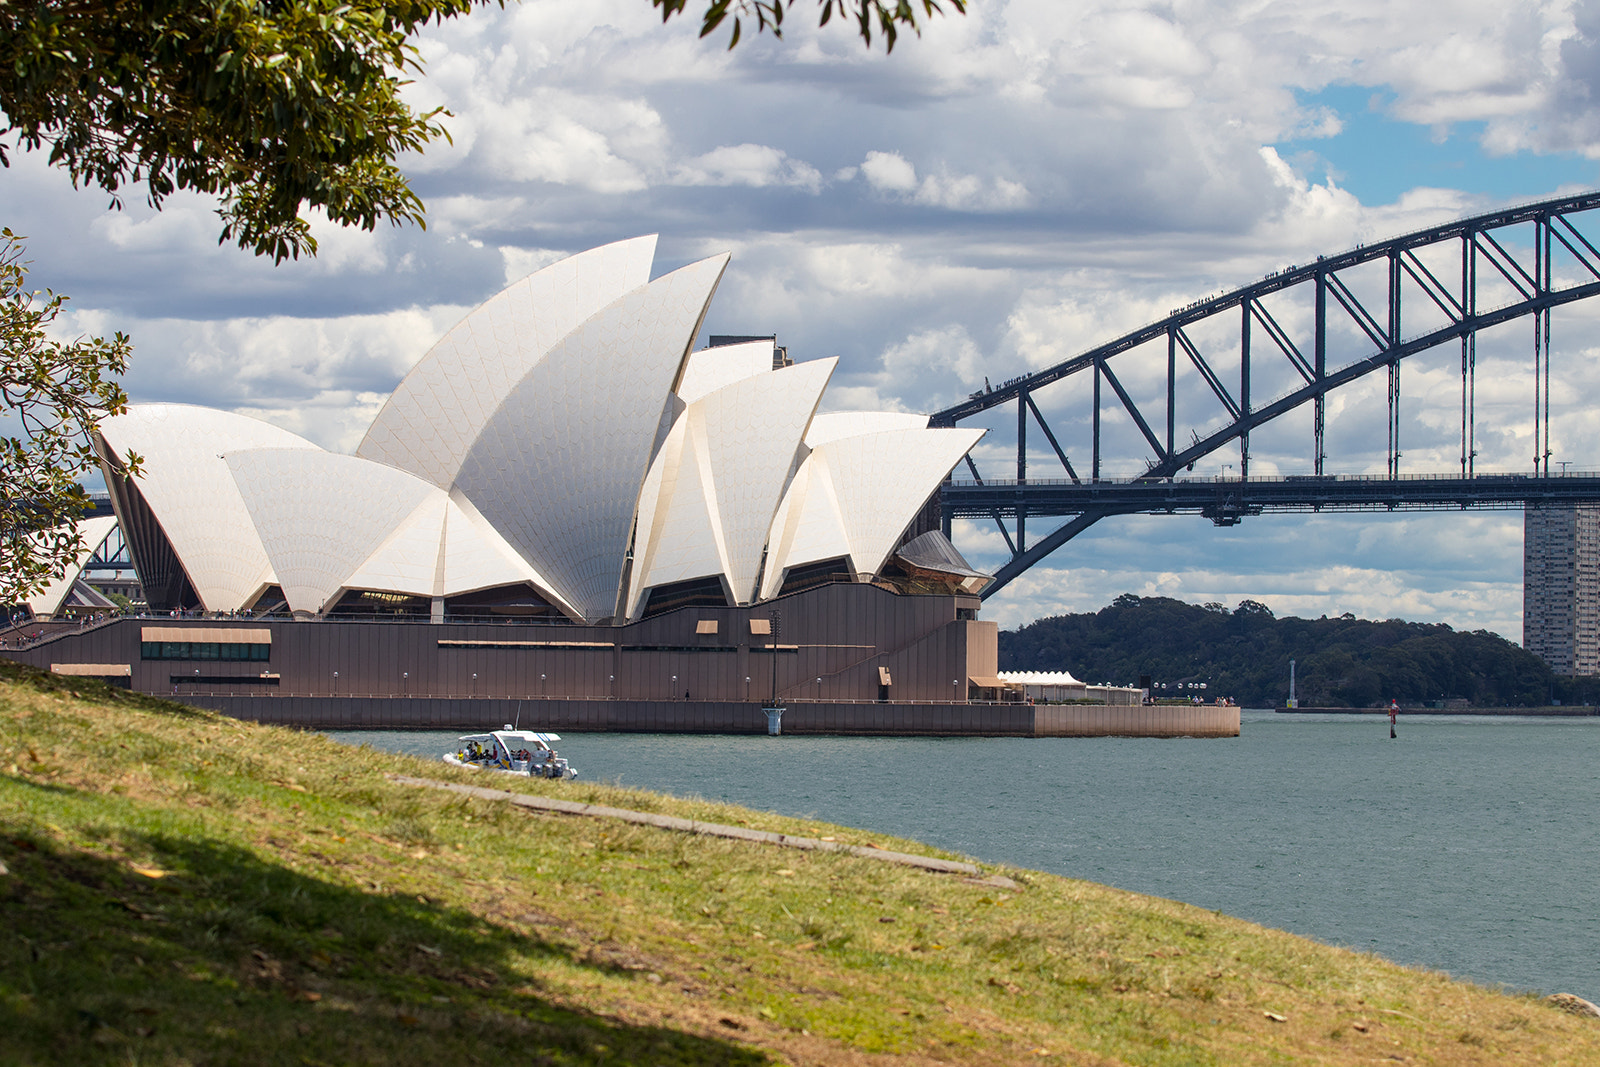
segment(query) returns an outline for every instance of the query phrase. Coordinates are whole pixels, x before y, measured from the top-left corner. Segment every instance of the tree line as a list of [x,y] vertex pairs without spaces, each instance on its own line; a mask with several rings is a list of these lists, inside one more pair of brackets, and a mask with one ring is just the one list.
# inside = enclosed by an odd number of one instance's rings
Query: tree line
[[1155,696],[1190,695],[1189,683],[1206,683],[1206,698],[1229,696],[1245,706],[1282,706],[1288,695],[1290,660],[1296,661],[1297,695],[1301,706],[1369,708],[1393,700],[1412,706],[1462,700],[1479,707],[1591,703],[1600,698],[1600,679],[1557,677],[1542,660],[1499,635],[1483,630],[1461,632],[1445,624],[1362,620],[1351,614],[1314,619],[1278,618],[1262,603],[1244,599],[1232,610],[1219,603],[1195,605],[1168,598],[1124,595],[1098,612],[1049,617],[998,636],[1001,670],[1064,670],[1089,683],[1137,684],[1142,676],[1166,685]]

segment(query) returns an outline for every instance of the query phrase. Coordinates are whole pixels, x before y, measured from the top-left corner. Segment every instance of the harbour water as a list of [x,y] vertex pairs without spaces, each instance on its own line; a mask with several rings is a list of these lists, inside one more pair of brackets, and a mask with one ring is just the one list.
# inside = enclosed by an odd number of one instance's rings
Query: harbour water
[[[1170,898],[1491,985],[1600,999],[1600,834],[1593,811],[1600,792],[1600,718],[1401,717],[1398,740],[1389,740],[1387,717],[1244,712],[1241,737],[1224,740],[884,738],[566,734],[559,748],[585,778],[728,802],[911,837],[984,860],[1043,870]],[[340,740],[436,758],[452,744],[455,734],[353,731],[332,734]]]

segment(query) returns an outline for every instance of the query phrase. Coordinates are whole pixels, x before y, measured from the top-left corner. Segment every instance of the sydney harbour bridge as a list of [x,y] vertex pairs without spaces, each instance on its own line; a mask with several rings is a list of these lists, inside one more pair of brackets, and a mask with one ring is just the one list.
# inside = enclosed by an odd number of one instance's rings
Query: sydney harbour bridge
[[[1015,469],[982,471],[971,455],[941,490],[942,516],[947,536],[954,517],[994,522],[1011,554],[983,596],[987,597],[1103,518],[1132,514],[1200,514],[1225,527],[1265,512],[1501,508],[1600,501],[1600,473],[1551,471],[1551,311],[1600,294],[1600,192],[1540,201],[1440,225],[1283,269],[1249,285],[1193,302],[1160,320],[1061,362],[979,391],[933,416],[932,425],[952,426],[981,416],[1011,406],[1015,413]],[[1478,473],[1478,336],[1519,319],[1527,329],[1532,451],[1521,473]],[[1459,464],[1455,471],[1403,472],[1402,436],[1414,432],[1402,391],[1402,367],[1424,354],[1459,358]],[[1383,375],[1387,400],[1386,466],[1383,474],[1342,474],[1328,446],[1330,401],[1339,390],[1373,392],[1370,375]],[[1251,435],[1292,414],[1310,417],[1303,443],[1307,474],[1270,478],[1251,475]],[[1219,452],[1229,458],[1221,477],[1192,476],[1196,462]],[[1042,536],[1029,540],[1029,520],[1063,520]],[[1133,476],[1110,476],[1131,466],[1144,468]],[[1056,412],[1056,429],[1043,411]]]

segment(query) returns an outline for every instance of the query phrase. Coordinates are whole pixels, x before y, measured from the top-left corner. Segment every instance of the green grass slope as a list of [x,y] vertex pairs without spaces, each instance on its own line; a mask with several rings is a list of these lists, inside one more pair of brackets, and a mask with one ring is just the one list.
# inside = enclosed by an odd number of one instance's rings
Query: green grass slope
[[805,820],[585,783],[517,782],[262,727],[3,664],[0,678],[0,1064],[636,1064],[881,1063],[1274,1064],[1600,1062],[1600,1021],[1569,1016],[1535,999],[1497,993],[1178,904],[1054,876],[1008,870],[1016,891],[838,853],[806,852],[591,819],[533,813],[500,803],[400,785],[384,776],[397,771],[926,854],[928,847]]

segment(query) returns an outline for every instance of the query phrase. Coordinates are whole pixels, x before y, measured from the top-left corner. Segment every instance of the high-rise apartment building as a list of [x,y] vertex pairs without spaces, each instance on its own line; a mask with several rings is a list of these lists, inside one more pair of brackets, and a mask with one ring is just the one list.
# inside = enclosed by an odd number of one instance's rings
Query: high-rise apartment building
[[1528,506],[1525,510],[1524,575],[1524,647],[1544,660],[1557,675],[1600,675],[1600,506]]

